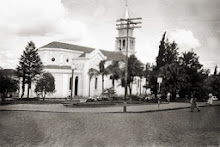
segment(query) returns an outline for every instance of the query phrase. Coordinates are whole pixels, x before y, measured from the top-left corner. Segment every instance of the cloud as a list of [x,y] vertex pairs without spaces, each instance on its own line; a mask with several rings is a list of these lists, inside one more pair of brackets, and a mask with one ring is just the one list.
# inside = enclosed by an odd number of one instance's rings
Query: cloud
[[0,7],[0,16],[1,20],[0,25],[0,31],[9,34],[14,34],[20,36],[56,36],[57,38],[64,39],[80,40],[84,36],[87,29],[86,25],[79,21],[73,20],[70,19],[66,10],[63,6],[60,0],[21,0],[17,1],[9,0],[2,0]]
[[0,53],[0,58],[1,60],[0,65],[4,68],[15,68],[16,64],[18,64],[18,60],[28,42],[32,40],[36,45],[38,47],[55,40],[59,41],[78,42],[82,41],[86,36],[88,30],[86,25],[82,22],[75,19],[71,19],[65,7],[62,5],[61,0],[21,0],[17,1],[11,0],[1,0],[0,5]]
[[171,41],[175,41],[178,45],[180,50],[182,51],[194,49],[199,48],[201,45],[199,41],[194,35],[192,32],[193,31],[187,30],[180,29],[173,31],[169,33],[168,34],[168,39]]

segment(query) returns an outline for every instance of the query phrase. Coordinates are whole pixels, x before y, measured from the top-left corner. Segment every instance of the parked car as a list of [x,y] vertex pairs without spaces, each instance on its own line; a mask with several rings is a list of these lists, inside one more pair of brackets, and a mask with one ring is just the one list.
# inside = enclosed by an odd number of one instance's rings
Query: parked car
[[88,102],[92,102],[97,101],[97,99],[92,97],[90,97],[85,101]]
[[146,100],[150,100],[154,98],[151,96],[147,96],[143,98]]
[[212,96],[212,100],[217,100],[219,99],[215,96]]

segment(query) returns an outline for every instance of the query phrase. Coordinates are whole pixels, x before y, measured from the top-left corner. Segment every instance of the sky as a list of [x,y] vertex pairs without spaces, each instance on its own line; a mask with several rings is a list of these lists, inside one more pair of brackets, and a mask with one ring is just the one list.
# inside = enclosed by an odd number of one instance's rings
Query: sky
[[[117,37],[116,20],[122,17],[125,10],[125,0],[21,0],[17,1],[13,0],[0,0],[0,66],[4,68],[15,68],[24,49],[28,41],[33,41],[38,48],[53,41],[57,41],[107,50],[114,51],[115,47],[115,37]],[[199,61],[203,64],[205,68],[213,71],[216,65],[220,66],[220,8],[220,0],[133,0],[127,0],[130,17],[142,17],[142,28],[134,29],[134,37],[136,37],[136,55],[144,64],[149,63],[154,63],[159,49],[158,47],[163,34],[166,30],[169,41],[175,41],[178,45],[180,53],[192,50],[199,56]]]

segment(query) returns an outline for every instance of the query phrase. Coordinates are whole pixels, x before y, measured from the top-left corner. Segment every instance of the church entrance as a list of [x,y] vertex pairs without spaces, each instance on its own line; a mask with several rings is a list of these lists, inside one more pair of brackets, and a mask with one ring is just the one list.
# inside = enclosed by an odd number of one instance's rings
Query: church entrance
[[76,77],[75,80],[75,96],[78,96],[78,77]]

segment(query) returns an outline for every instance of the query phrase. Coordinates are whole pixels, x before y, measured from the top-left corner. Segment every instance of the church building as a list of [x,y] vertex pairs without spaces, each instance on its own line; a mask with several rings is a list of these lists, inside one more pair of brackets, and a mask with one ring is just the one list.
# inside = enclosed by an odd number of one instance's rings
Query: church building
[[[82,97],[97,96],[102,93],[102,79],[101,75],[92,78],[90,83],[89,80],[89,76],[88,72],[90,68],[93,68],[99,70],[99,64],[101,60],[106,60],[105,68],[113,62],[111,61],[125,61],[125,57],[127,45],[128,45],[128,56],[135,54],[135,37],[133,37],[133,29],[126,29],[118,29],[118,35],[116,38],[115,47],[115,51],[111,51],[103,50],[87,47],[54,41],[39,48],[38,52],[44,66],[44,72],[50,72],[54,76],[55,80],[55,92],[51,94],[47,94],[47,98],[65,98],[70,97],[72,91],[73,97]],[[121,80],[116,81],[114,89],[115,89],[117,95],[122,96],[124,95],[124,89],[121,85]],[[112,81],[109,76],[104,76],[104,89],[112,87]],[[143,87],[144,81],[142,85],[138,83],[134,84],[132,90],[133,94],[137,94],[140,90],[139,86]],[[123,18],[125,19],[129,18],[128,10],[126,5],[125,13]],[[32,97],[37,94],[34,93],[34,89],[33,87],[30,93]],[[71,78],[73,73],[73,79]],[[74,88],[71,90],[72,86]]]

